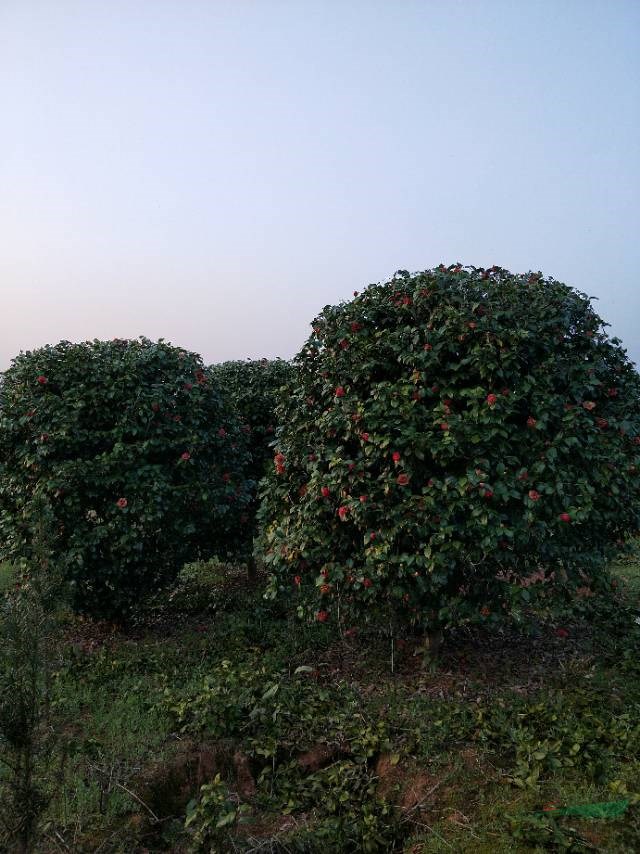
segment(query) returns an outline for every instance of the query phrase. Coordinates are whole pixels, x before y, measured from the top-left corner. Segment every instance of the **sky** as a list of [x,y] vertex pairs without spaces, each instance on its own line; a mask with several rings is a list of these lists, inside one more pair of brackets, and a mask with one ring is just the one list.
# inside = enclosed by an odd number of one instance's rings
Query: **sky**
[[18,352],[63,340],[160,337],[201,354],[207,364],[230,359],[292,357],[308,337],[312,320],[322,310],[402,268],[417,272],[443,262],[505,267],[517,273],[537,269],[597,298],[596,310],[640,363],[640,4],[635,0],[365,0],[125,0],[0,0],[0,372]]

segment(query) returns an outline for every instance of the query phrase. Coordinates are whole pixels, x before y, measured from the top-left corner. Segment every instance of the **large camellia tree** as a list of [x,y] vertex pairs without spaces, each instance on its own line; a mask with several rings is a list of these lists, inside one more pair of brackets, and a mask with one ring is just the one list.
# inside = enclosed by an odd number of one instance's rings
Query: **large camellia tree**
[[454,265],[412,275],[402,270],[384,284],[372,285],[349,302],[325,308],[313,323],[313,333],[296,358],[298,384],[278,408],[279,431],[273,465],[262,490],[262,548],[272,572],[272,588],[295,589],[320,620],[386,615],[415,622],[436,638],[441,629],[471,620],[495,619],[530,597],[533,577],[546,595],[600,576],[613,549],[638,526],[640,479],[640,380],[617,339],[609,339],[587,296],[542,274],[515,275],[496,267],[489,270]]
[[140,339],[74,344],[66,342],[19,355],[6,372],[0,390],[0,559],[31,561],[45,507],[52,558],[70,586],[76,608],[99,616],[122,617],[141,596],[172,580],[186,560],[234,553],[238,534],[237,517],[250,500],[252,485],[246,475],[248,452],[246,438],[234,413],[227,407],[198,356],[167,344]]

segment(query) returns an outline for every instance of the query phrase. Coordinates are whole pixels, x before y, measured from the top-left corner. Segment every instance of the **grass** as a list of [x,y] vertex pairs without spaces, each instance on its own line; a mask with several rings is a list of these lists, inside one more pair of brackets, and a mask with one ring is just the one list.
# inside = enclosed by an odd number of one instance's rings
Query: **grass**
[[13,570],[10,564],[0,562],[0,593],[4,592],[10,585],[13,579]]
[[[189,567],[176,590],[149,604],[138,624],[127,631],[70,617],[66,627],[65,651],[54,681],[53,720],[57,746],[47,765],[48,806],[38,852],[180,852],[185,851],[426,852],[629,851],[640,849],[640,668],[639,645],[640,564],[627,561],[612,568],[619,585],[613,595],[581,601],[562,616],[569,637],[557,637],[552,624],[539,623],[533,635],[523,629],[461,631],[452,637],[436,667],[424,668],[415,641],[408,637],[395,648],[395,671],[390,673],[388,640],[371,634],[347,642],[335,638],[330,626],[305,626],[245,583],[241,572],[213,565]],[[542,807],[622,800],[631,801],[623,817],[607,820],[556,818]]]

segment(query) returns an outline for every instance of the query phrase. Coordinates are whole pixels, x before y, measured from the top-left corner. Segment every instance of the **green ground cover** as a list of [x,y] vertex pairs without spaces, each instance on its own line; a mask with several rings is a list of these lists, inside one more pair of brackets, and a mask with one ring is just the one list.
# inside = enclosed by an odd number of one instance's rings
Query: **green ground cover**
[[[437,663],[425,667],[416,638],[400,637],[394,643],[392,673],[390,640],[372,633],[341,640],[329,625],[305,625],[288,615],[283,605],[263,600],[260,587],[249,587],[242,572],[214,565],[189,566],[175,591],[153,600],[130,629],[68,617],[63,651],[54,680],[52,714],[55,748],[45,757],[48,804],[38,851],[111,852],[214,851],[387,852],[631,851],[640,849],[640,624],[640,564],[628,560],[613,568],[617,585],[610,596],[584,596],[551,622],[532,618],[519,628],[460,630],[450,640]],[[557,817],[545,807],[628,800],[624,815],[610,819]]]
[[13,575],[12,569],[9,564],[0,562],[0,592],[2,592],[8,588],[11,582]]

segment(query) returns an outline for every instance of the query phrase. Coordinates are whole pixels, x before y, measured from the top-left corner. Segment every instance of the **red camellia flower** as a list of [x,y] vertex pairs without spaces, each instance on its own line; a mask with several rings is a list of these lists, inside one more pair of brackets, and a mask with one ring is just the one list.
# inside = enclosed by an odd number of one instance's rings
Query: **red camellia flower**
[[568,637],[569,636],[569,632],[567,629],[563,628],[559,628],[555,630],[556,637],[563,638],[563,639]]
[[122,509],[126,508],[128,503],[127,499],[123,497],[123,498],[118,499],[116,503],[118,507]]
[[325,568],[320,571],[320,574],[323,578],[327,579],[329,576],[329,571]]
[[443,421],[440,425],[440,429],[443,431],[447,431],[449,430],[449,426],[448,423],[444,422]]
[[360,439],[361,437],[362,441],[367,442],[369,441],[369,434],[366,432],[364,432],[360,434]]
[[350,324],[351,331],[355,333],[357,333],[362,327],[362,325],[358,322],[355,321]]
[[403,474],[398,475],[397,480],[398,485],[404,486],[408,484],[409,482],[409,477],[408,475],[403,473]]
[[187,451],[186,451],[182,453],[180,458],[184,461],[188,461],[189,460],[191,456],[189,452]]
[[531,416],[529,416],[527,420],[527,426],[530,428],[535,428],[537,423],[536,419]]
[[373,582],[368,578],[364,578],[363,581],[363,585],[365,588],[369,588],[372,586]]
[[331,590],[331,585],[327,584],[322,584],[319,589],[320,589],[321,594],[325,595],[329,593]]
[[609,425],[608,421],[605,419],[600,417],[596,419],[597,426],[602,429],[607,429]]
[[276,464],[276,473],[280,475],[281,474],[285,473],[286,469],[285,465],[281,464]]
[[344,506],[341,506],[338,510],[337,512],[341,520],[344,521],[348,513],[348,507]]
[[376,539],[376,534],[375,532],[371,532],[370,535],[370,540],[373,541]]
[[477,323],[474,321],[469,321],[467,325],[469,329],[471,329],[473,330],[477,328]]
[[328,612],[323,610],[321,610],[317,612],[316,616],[316,620],[320,622],[325,622],[328,618]]
[[489,616],[491,612],[488,606],[483,606],[480,612],[481,615],[485,618]]
[[227,433],[225,429],[222,426],[218,431],[218,436],[222,438],[226,437]]
[[497,395],[493,393],[491,393],[486,397],[486,401],[489,406],[493,406],[496,404],[497,400]]
[[569,513],[565,512],[564,512],[560,514],[559,519],[564,523],[570,523],[571,521],[571,517]]
[[365,503],[367,501],[368,497],[367,495],[360,495],[359,499],[361,503]]
[[184,384],[183,388],[188,391],[192,390],[193,386],[193,384],[188,382]]
[[492,491],[487,489],[484,493],[484,498],[488,500],[492,499],[494,494]]
[[344,387],[340,386],[338,386],[335,390],[335,397],[340,398],[344,397],[345,393]]
[[198,370],[195,374],[196,381],[201,385],[205,383],[206,379],[205,375],[203,371]]
[[425,343],[423,349],[426,351],[431,351],[433,348],[431,344],[429,343]]
[[343,339],[339,342],[339,346],[343,349],[347,350],[349,346],[349,342],[347,339]]
[[401,456],[400,452],[396,451],[395,450],[392,454],[392,459],[394,463],[396,463],[400,462],[401,458]]
[[39,375],[37,378],[37,382],[41,385],[45,385],[48,381],[47,377],[43,375]]
[[588,411],[592,411],[596,407],[596,403],[592,401],[584,401],[582,405],[584,409]]
[[327,498],[330,494],[330,490],[328,487],[324,486],[321,489],[321,493],[323,497]]
[[281,453],[277,453],[274,457],[274,462],[277,464],[282,464],[285,462],[285,458],[283,454]]
[[300,586],[301,582],[302,579],[300,575],[296,575],[295,577],[294,575],[294,583],[296,586]]
[[539,500],[541,496],[539,492],[534,489],[533,489],[528,492],[528,494],[529,498],[533,501],[535,501]]

